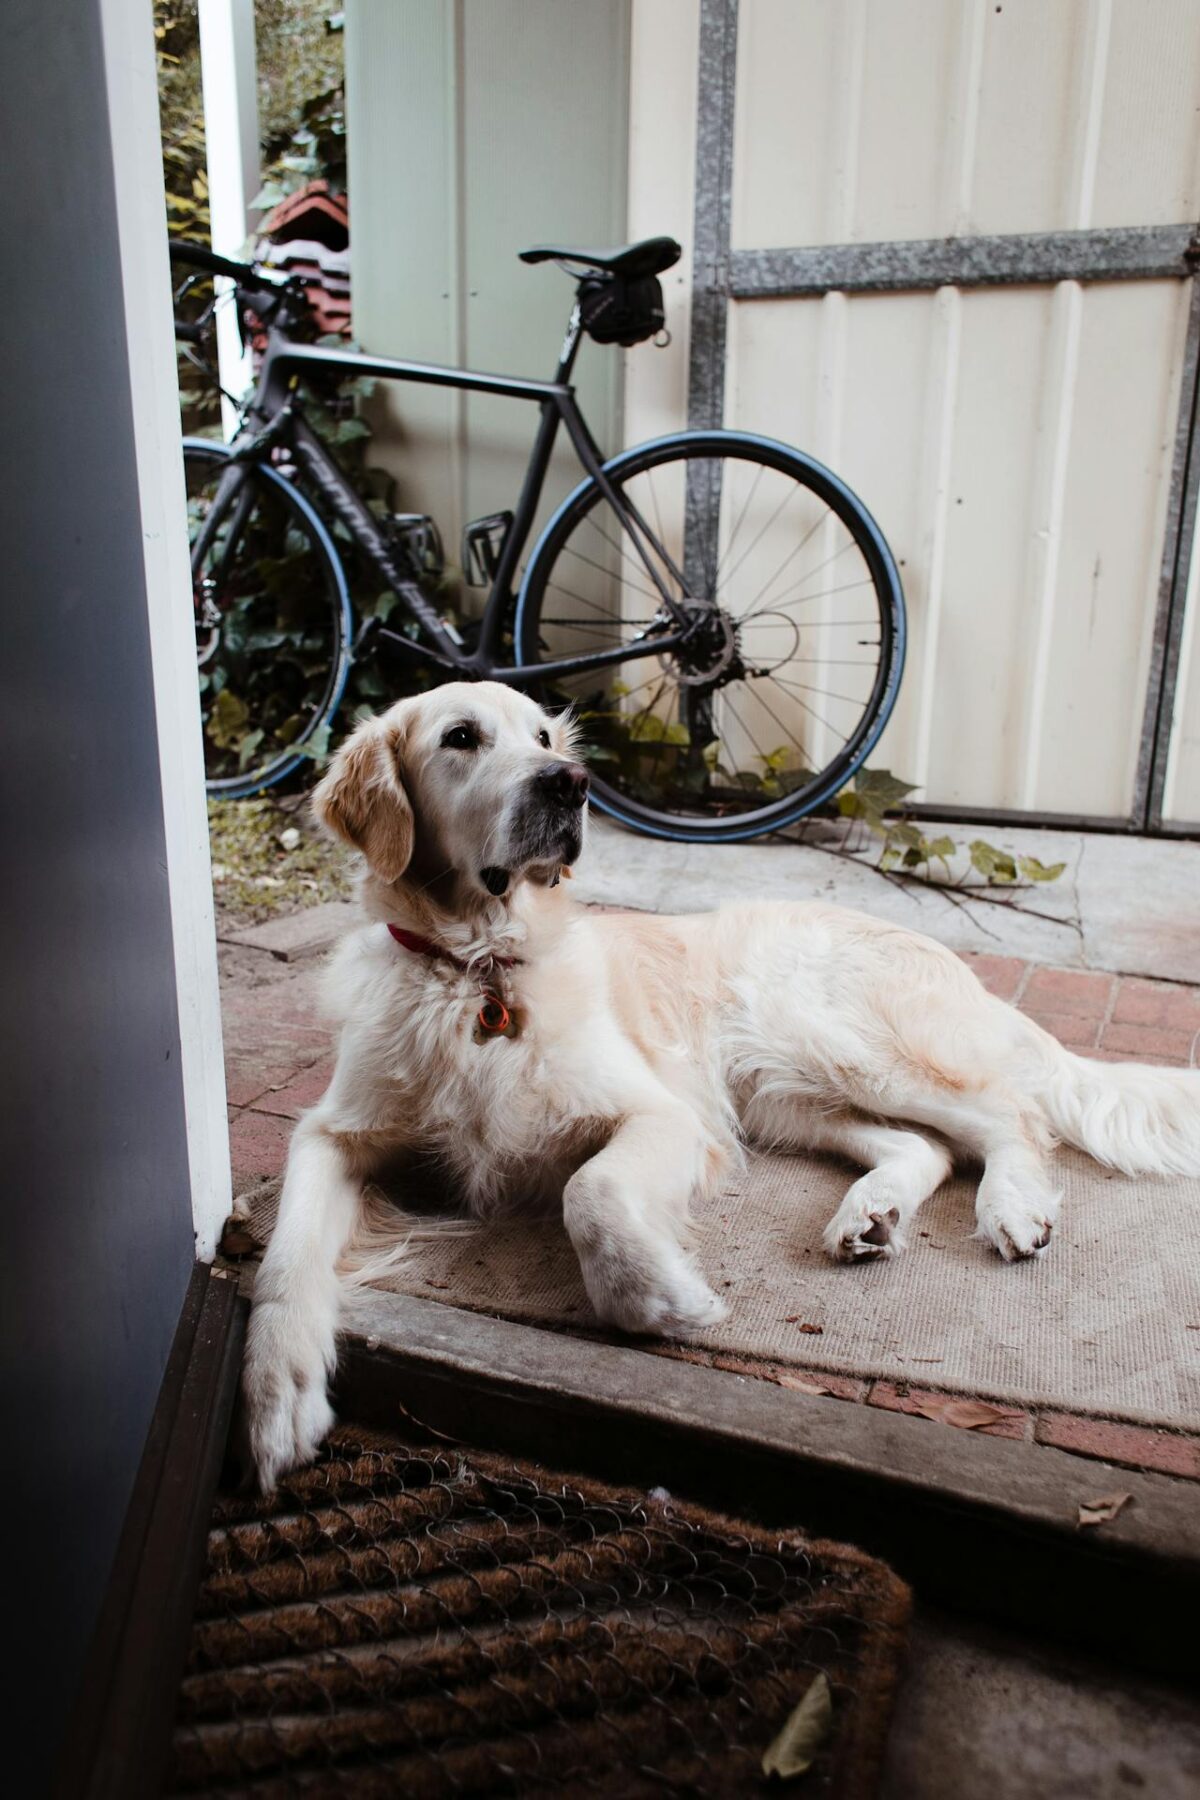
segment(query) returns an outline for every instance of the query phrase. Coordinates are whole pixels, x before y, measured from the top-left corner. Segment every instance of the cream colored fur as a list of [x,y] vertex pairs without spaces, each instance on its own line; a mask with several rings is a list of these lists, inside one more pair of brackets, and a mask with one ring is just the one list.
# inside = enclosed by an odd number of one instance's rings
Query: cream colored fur
[[[500,684],[450,685],[400,704],[355,732],[317,791],[316,809],[329,827],[365,853],[364,924],[343,942],[327,970],[327,1003],[340,1032],[333,1082],[293,1135],[278,1222],[257,1281],[244,1378],[254,1457],[263,1486],[313,1454],[333,1419],[326,1392],[346,1280],[379,1252],[379,1230],[365,1231],[364,1186],[414,1158],[438,1166],[477,1218],[510,1206],[560,1206],[597,1317],[629,1332],[682,1333],[718,1322],[724,1310],[686,1247],[689,1207],[719,1190],[746,1143],[837,1152],[863,1167],[825,1233],[830,1255],[847,1262],[901,1252],[914,1214],[962,1154],[981,1163],[977,1229],[1008,1261],[1045,1252],[1059,1205],[1048,1154],[1063,1139],[1124,1170],[1200,1172],[1200,1074],[1083,1062],[1016,1010],[989,995],[960,960],[935,942],[870,917],[821,904],[746,904],[687,918],[595,913],[573,903],[554,838],[521,852],[537,777],[571,761],[571,727]],[[519,1021],[518,1036],[475,1039],[483,983],[502,988]],[[436,941],[465,966],[412,953],[392,940],[388,920]],[[511,877],[502,897],[490,894],[480,871],[500,867]],[[469,750],[442,741],[465,722],[479,739]]]

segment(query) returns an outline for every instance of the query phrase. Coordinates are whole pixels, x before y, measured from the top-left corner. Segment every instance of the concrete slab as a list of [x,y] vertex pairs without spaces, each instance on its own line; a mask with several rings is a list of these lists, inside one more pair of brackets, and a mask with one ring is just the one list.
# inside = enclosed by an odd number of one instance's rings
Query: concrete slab
[[940,1615],[919,1612],[912,1630],[906,1674],[898,1694],[880,1790],[880,1800],[1062,1800],[1124,1800],[1140,1793],[1158,1800],[1189,1800],[1200,1791],[1200,1708],[1179,1688],[1016,1634]]
[[242,929],[219,933],[219,941],[267,953],[284,962],[302,961],[319,954],[332,945],[354,919],[356,910],[350,902],[328,902]]
[[588,849],[576,873],[576,896],[587,901],[659,911],[697,911],[742,898],[823,900],[857,908],[931,935],[954,949],[1013,956],[1032,961],[1200,984],[1200,844],[1025,828],[955,825],[953,835],[963,843],[978,835],[1013,852],[1068,864],[1062,878],[1005,902],[1000,889],[975,902],[956,889],[949,896],[931,884],[893,884],[873,867],[871,857],[849,858],[832,854],[841,834],[827,833],[826,849],[820,848],[821,825],[811,827],[811,842],[773,841],[731,845],[681,845],[641,836],[593,816]]

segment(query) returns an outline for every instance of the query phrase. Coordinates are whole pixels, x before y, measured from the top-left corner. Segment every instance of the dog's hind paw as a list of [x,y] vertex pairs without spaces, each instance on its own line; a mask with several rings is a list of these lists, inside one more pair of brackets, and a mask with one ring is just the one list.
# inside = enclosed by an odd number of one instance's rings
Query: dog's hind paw
[[847,1263],[897,1255],[904,1247],[904,1239],[900,1229],[900,1213],[896,1206],[882,1207],[868,1211],[856,1205],[850,1208],[843,1206],[825,1230],[824,1240],[827,1251],[836,1260]]

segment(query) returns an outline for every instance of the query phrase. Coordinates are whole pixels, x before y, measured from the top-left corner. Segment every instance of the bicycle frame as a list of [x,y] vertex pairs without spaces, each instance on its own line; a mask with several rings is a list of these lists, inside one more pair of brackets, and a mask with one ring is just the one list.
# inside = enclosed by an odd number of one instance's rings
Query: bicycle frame
[[[246,487],[245,471],[277,444],[286,444],[307,481],[373,562],[432,643],[417,642],[372,620],[359,634],[356,649],[367,635],[385,640],[402,652],[468,679],[487,678],[521,686],[659,655],[683,644],[695,627],[680,601],[688,591],[682,573],[635,506],[606,475],[603,456],[580,411],[570,377],[582,334],[578,306],[574,307],[553,381],[545,382],[386,358],[295,342],[277,328],[270,329],[256,388],[247,412],[247,430],[234,442],[233,455],[193,549],[193,570],[198,572],[218,529]],[[333,373],[497,395],[538,405],[542,414],[527,470],[480,620],[477,644],[468,652],[403,564],[403,556],[295,405],[295,388],[305,375]],[[661,599],[664,628],[610,649],[522,667],[502,662],[505,618],[515,599],[512,583],[531,532],[559,428],[564,427],[585,474],[598,485]]]

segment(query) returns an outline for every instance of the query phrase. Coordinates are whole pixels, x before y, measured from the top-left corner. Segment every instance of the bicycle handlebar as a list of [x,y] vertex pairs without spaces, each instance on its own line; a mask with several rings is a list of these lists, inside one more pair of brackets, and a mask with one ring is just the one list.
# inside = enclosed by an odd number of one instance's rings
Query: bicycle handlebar
[[236,262],[217,255],[205,247],[185,239],[171,239],[169,245],[170,259],[210,274],[226,276],[241,283],[260,282],[263,278],[252,265]]

